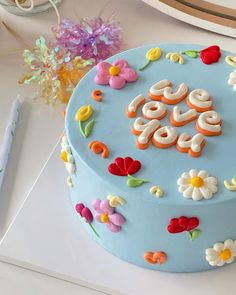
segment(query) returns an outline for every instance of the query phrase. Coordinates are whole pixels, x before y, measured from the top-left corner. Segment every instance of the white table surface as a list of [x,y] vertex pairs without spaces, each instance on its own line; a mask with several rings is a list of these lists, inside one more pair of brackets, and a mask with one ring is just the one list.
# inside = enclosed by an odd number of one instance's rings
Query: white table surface
[[[20,120],[15,141],[3,192],[0,199],[0,237],[16,213],[33,184],[53,147],[57,141],[63,129],[63,121],[60,114],[62,107],[50,108],[41,101],[30,101],[25,105]],[[96,16],[102,7],[108,2],[103,16],[109,16],[112,12],[116,12],[117,18],[123,27],[124,33],[125,49],[148,43],[159,42],[165,42],[196,43],[208,45],[217,44],[225,49],[235,51],[235,39],[208,32],[191,26],[169,17],[155,10],[138,0],[115,0],[111,1],[101,0],[65,0],[60,7],[61,15],[75,20],[85,16]],[[42,275],[15,267],[0,263],[0,291],[4,289],[4,295],[15,294],[45,294],[75,294],[79,287]],[[0,57],[0,140],[2,139],[5,125],[12,100],[18,92],[24,97],[30,96],[34,88],[18,85],[17,81],[22,71],[22,63],[21,54]],[[12,16],[0,9],[0,17],[31,43],[40,35],[50,37],[50,28],[56,21],[53,10],[33,17],[24,18]],[[0,52],[4,50],[23,47],[0,24]],[[81,294],[94,294],[92,290],[87,292],[83,290]]]

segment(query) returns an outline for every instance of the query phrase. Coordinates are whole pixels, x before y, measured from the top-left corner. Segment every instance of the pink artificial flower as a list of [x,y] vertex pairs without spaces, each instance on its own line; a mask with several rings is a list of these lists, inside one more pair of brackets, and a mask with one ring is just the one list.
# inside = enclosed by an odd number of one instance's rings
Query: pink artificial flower
[[115,212],[115,208],[111,207],[108,200],[103,200],[95,199],[92,204],[92,205],[96,212],[95,214],[95,218],[98,222],[103,223],[105,223],[109,230],[113,232],[119,232],[121,229],[121,225],[123,225],[125,221],[125,218],[120,214]]
[[107,85],[109,84],[112,88],[119,89],[124,87],[127,82],[133,82],[137,80],[138,76],[137,72],[133,69],[129,67],[128,62],[122,59],[117,60],[111,64],[107,62],[101,62],[97,64],[97,74],[95,77],[95,82],[98,84],[103,85]]

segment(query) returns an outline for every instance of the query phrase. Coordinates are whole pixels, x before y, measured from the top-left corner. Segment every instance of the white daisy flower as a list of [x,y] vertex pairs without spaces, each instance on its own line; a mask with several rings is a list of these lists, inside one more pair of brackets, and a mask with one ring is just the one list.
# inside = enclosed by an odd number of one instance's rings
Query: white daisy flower
[[70,174],[74,174],[76,170],[75,161],[74,156],[73,158],[72,152],[67,139],[66,136],[64,136],[62,137],[61,150],[61,159],[65,162],[65,166],[67,170]]
[[212,198],[213,194],[217,192],[217,179],[214,177],[209,177],[207,172],[203,170],[199,171],[193,169],[188,172],[183,173],[179,179],[178,179],[177,183],[179,186],[179,192],[183,193],[184,198],[191,198],[196,201],[203,199],[208,199]]
[[225,243],[215,243],[213,247],[214,248],[210,248],[206,249],[205,253],[206,255],[206,259],[212,267],[213,266],[222,266],[226,263],[228,264],[233,262],[235,257],[236,257],[236,241],[233,241],[232,239],[228,239],[223,242]]
[[236,70],[234,70],[234,71],[230,73],[229,77],[228,82],[229,85],[233,86],[233,90],[236,91]]

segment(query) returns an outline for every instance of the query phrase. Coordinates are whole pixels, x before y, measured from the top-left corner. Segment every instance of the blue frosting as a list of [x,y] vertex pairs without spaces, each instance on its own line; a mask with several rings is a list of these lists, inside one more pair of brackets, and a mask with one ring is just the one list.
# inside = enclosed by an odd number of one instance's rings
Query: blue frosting
[[[200,58],[193,59],[186,56],[184,65],[172,62],[164,57],[167,52],[180,52],[191,49],[198,50],[204,48],[198,45],[155,44],[126,51],[110,58],[110,62],[120,58],[127,60],[130,66],[136,70],[146,62],[145,57],[146,51],[152,47],[160,47],[163,51],[162,57],[158,61],[152,62],[143,72],[139,72],[138,82],[128,83],[120,90],[115,90],[108,86],[97,85],[94,81],[96,69],[92,69],[80,82],[76,88],[68,105],[66,119],[66,133],[74,155],[77,169],[76,175],[72,175],[74,186],[71,190],[72,201],[74,205],[79,202],[84,202],[90,209],[92,200],[96,198],[105,199],[107,195],[113,193],[126,198],[127,204],[117,209],[127,220],[118,234],[111,233],[104,224],[93,222],[101,238],[92,237],[101,245],[116,255],[131,262],[148,268],[169,271],[198,271],[211,268],[205,259],[205,249],[217,242],[223,241],[228,238],[236,239],[236,227],[234,222],[236,214],[236,193],[227,190],[224,186],[223,180],[232,178],[235,173],[235,150],[236,138],[235,93],[227,83],[228,77],[232,69],[223,59],[228,53],[223,51],[219,62],[209,65],[205,65]],[[206,137],[206,145],[200,158],[192,158],[189,154],[181,153],[174,147],[167,149],[160,149],[150,145],[148,149],[142,150],[137,149],[135,143],[136,137],[131,132],[131,126],[135,119],[131,119],[126,116],[125,110],[131,100],[137,95],[141,93],[146,97],[150,86],[163,79],[168,79],[176,86],[183,82],[187,84],[190,90],[201,88],[206,89],[210,94],[213,100],[214,110],[221,114],[223,123],[221,136]],[[178,191],[177,180],[183,172],[187,172],[191,169],[205,170],[218,179],[218,190],[210,200],[195,201],[187,199]],[[107,172],[107,167],[117,157],[129,156],[142,162],[142,168],[134,177],[149,179],[151,183],[135,188],[129,188],[126,184],[127,177],[115,176]],[[191,243],[186,232],[174,235],[169,233],[166,229],[170,219],[181,215],[192,216],[197,216],[200,220],[201,235]],[[74,119],[76,111],[83,105],[93,105],[95,123],[94,128],[90,136],[85,139],[80,132],[78,124]],[[169,257],[167,263],[161,266],[147,264],[142,257],[145,251],[165,251]],[[108,159],[104,159],[99,155],[92,153],[87,144],[93,140],[98,140],[103,142],[109,147],[110,155]],[[152,185],[160,185],[165,192],[165,197],[157,199],[148,192]],[[186,132],[192,135],[196,134],[195,121],[177,129],[178,133]],[[91,93],[95,88],[103,91],[103,100],[100,104],[91,98]],[[169,113],[167,117],[161,120],[162,126],[170,125],[169,118],[173,106],[168,106]],[[185,100],[178,104],[183,111],[188,109]],[[90,229],[85,223],[86,228],[90,234]],[[137,117],[141,114],[139,109]]]

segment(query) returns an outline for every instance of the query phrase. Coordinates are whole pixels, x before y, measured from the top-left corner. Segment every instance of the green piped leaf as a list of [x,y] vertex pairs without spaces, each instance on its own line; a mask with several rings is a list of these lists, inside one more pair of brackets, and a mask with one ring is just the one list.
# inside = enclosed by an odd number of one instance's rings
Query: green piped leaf
[[127,184],[127,186],[132,187],[137,187],[145,183],[148,183],[149,181],[150,180],[140,179],[136,178],[130,175],[128,175]]
[[185,54],[190,57],[193,58],[195,58],[199,55],[194,51],[185,51]]
[[91,133],[93,129],[95,121],[93,118],[92,120],[90,120],[87,124],[84,129],[84,133],[85,137],[88,137]]
[[188,232],[190,240],[193,241],[200,235],[201,231],[200,229],[196,229],[192,231],[190,231]]

